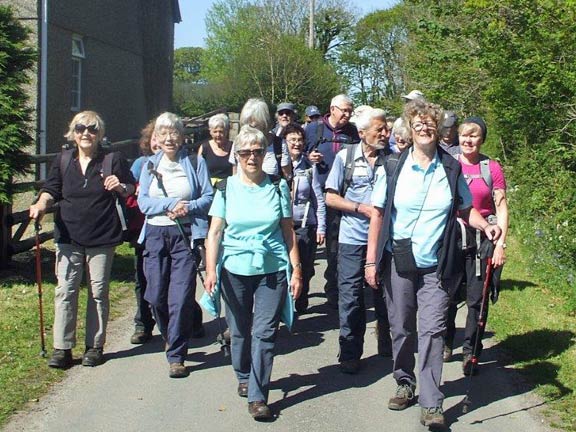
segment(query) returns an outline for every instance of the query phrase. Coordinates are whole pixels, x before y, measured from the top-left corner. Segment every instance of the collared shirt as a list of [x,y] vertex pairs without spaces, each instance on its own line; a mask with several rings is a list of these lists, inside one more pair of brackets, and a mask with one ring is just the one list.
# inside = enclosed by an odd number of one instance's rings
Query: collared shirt
[[[378,166],[373,169],[364,156],[362,149],[362,144],[355,145],[355,163],[352,180],[344,196],[345,199],[359,203],[370,204],[371,196],[375,185],[381,177],[385,178],[385,171],[383,166]],[[339,243],[357,245],[366,245],[368,238],[369,219],[362,214],[344,212],[340,221],[339,238]],[[338,193],[343,189],[345,178],[345,169],[348,147],[337,153],[333,166],[326,181],[326,189],[330,189]]]
[[[413,148],[411,148],[399,175],[397,183],[391,222],[391,238],[395,239],[412,238],[412,245],[416,263],[419,268],[427,268],[437,265],[437,253],[440,240],[449,216],[452,203],[452,198],[446,173],[437,153],[427,169],[423,169],[413,158]],[[460,174],[457,185],[457,193],[460,199],[459,210],[463,210],[472,206],[472,198],[467,184],[464,177]],[[382,176],[376,185],[372,198],[372,205],[385,208],[387,186],[386,177]],[[389,243],[386,248],[391,251]]]

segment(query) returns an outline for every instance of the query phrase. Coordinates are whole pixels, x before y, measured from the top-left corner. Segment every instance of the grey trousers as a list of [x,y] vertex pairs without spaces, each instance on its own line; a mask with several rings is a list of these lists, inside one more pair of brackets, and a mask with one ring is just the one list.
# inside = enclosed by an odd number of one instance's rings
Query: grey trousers
[[384,284],[392,337],[393,355],[394,359],[393,376],[398,383],[405,382],[416,385],[415,366],[415,349],[417,337],[419,362],[418,379],[420,384],[419,403],[421,407],[426,408],[442,406],[444,396],[440,390],[443,361],[442,356],[446,326],[446,318],[450,297],[449,293],[443,288],[434,271],[400,276],[396,271],[391,254],[387,252],[384,257]]
[[84,268],[86,265],[88,291],[86,315],[86,326],[85,343],[87,347],[99,348],[104,347],[109,313],[109,282],[115,247],[87,248],[70,244],[57,244],[56,253],[56,275],[58,282],[55,292],[54,304],[55,304],[53,335],[55,349],[70,349],[76,346],[76,328],[78,309],[78,298],[80,285],[82,281]]

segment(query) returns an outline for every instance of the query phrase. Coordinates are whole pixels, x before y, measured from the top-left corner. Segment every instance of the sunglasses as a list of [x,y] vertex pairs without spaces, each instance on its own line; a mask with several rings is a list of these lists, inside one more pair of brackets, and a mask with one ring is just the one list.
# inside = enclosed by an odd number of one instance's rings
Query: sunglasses
[[292,111],[288,110],[280,110],[282,111],[278,111],[278,115],[280,116],[287,115],[285,116],[290,116],[294,113]]
[[238,156],[242,158],[247,158],[251,156],[249,155],[253,155],[255,157],[262,157],[264,153],[264,149],[258,148],[259,149],[255,149],[247,150],[249,149],[243,150],[239,150],[236,152]]
[[89,133],[94,135],[98,133],[98,127],[95,125],[91,125],[87,126],[82,124],[76,124],[74,127],[74,131],[79,134],[83,134],[86,129]]

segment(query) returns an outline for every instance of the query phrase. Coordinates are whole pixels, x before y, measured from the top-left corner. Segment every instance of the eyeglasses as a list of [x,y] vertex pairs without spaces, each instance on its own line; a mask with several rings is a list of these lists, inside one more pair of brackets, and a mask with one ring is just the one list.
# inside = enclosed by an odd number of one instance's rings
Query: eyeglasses
[[171,130],[173,131],[164,131],[156,133],[156,136],[161,140],[165,140],[168,136],[173,139],[175,139],[179,137],[181,133],[175,130]]
[[283,115],[290,116],[291,116],[293,112],[289,110],[280,110],[282,111],[278,111],[278,115],[281,116],[285,116]]
[[95,125],[88,125],[88,126],[81,124],[76,124],[74,127],[74,131],[79,134],[83,134],[86,129],[89,133],[93,135],[97,134],[99,130],[97,126]]
[[437,128],[437,125],[433,123],[416,122],[411,124],[411,127],[414,131],[419,132],[423,130],[424,128],[434,130]]
[[243,150],[238,150],[236,153],[239,157],[244,158],[249,158],[251,155],[255,157],[262,157],[264,153],[264,149],[258,148],[257,149],[253,149],[247,150],[249,149]]
[[352,115],[353,110],[350,108],[342,108],[336,105],[333,106],[336,108],[344,114]]
[[291,138],[286,140],[287,143],[293,144],[302,143],[304,142],[304,138],[300,137],[296,138]]

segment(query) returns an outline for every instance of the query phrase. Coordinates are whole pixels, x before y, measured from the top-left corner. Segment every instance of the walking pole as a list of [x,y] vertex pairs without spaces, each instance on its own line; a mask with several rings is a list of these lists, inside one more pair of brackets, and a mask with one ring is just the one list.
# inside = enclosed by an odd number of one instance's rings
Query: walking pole
[[[156,178],[158,185],[162,192],[165,197],[169,197],[163,183],[162,178],[162,174],[154,169],[154,165],[152,161],[148,161],[147,168],[150,174]],[[222,346],[221,348],[226,357],[230,355],[229,347],[226,344],[222,327],[220,320],[220,314],[219,312],[216,319],[218,323],[218,333],[217,340]],[[176,217],[175,221],[180,232],[183,237],[188,248],[191,253],[194,254],[194,252],[190,243],[190,239],[188,237],[185,233],[182,225],[180,220]],[[197,272],[201,281],[204,285],[204,277],[199,269]]]
[[472,385],[472,380],[473,372],[477,365],[479,360],[477,352],[480,342],[481,335],[485,328],[487,320],[487,311],[492,274],[493,265],[491,256],[486,258],[486,271],[482,294],[482,298],[479,318],[477,324],[477,328],[471,360],[471,369],[468,382],[468,386],[465,397],[463,401],[462,411],[465,415],[469,410],[471,403],[470,393]]
[[43,296],[42,287],[41,260],[40,239],[40,234],[41,226],[38,220],[39,219],[35,219],[34,225],[35,233],[35,253],[36,275],[37,291],[38,295],[39,311],[39,322],[40,332],[41,350],[40,355],[45,358],[47,354],[45,347],[44,324],[42,294]]

